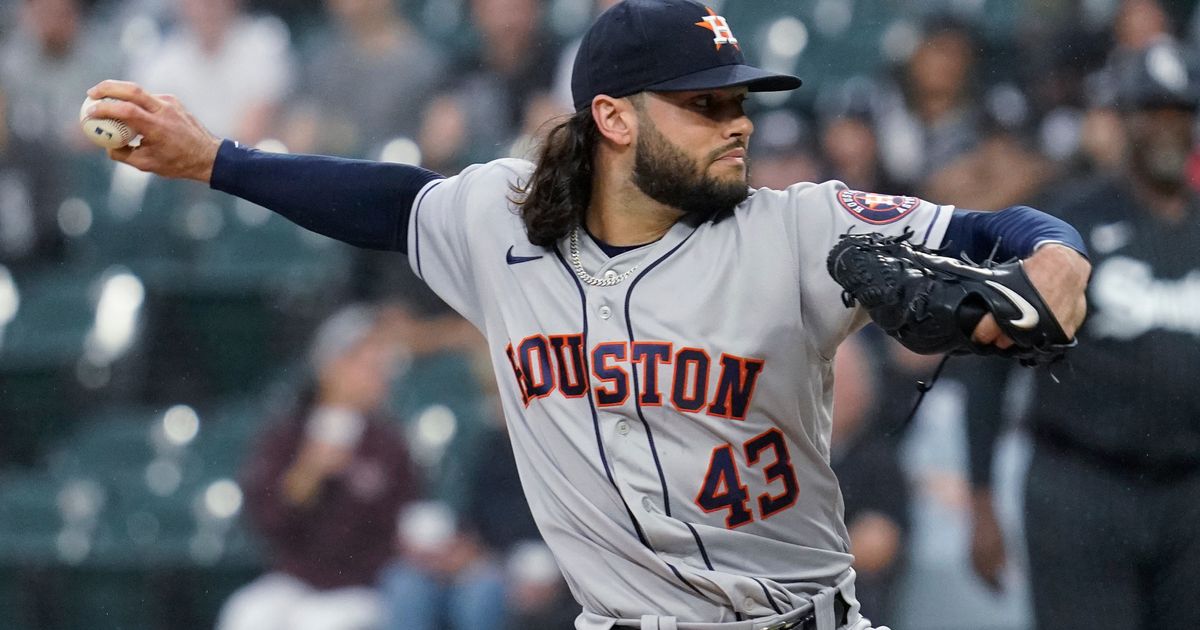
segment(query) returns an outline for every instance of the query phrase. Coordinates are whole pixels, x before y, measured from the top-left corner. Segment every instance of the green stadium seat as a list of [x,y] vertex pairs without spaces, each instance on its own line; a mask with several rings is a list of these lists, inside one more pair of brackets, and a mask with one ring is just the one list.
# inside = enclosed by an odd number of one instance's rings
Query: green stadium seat
[[265,209],[237,199],[226,204],[224,226],[220,236],[205,241],[198,246],[193,269],[193,290],[209,293],[251,293],[281,296],[319,292],[329,283],[345,274],[349,262],[347,248],[330,239],[310,232]]
[[185,388],[165,391],[167,397],[185,395],[210,396],[241,395],[260,391],[268,385],[270,372],[289,356],[295,341],[287,337],[289,318],[327,300],[330,289],[339,286],[348,266],[347,248],[312,234],[263,209],[240,202],[223,205],[220,233],[189,245],[193,252],[186,261],[186,278],[172,284],[156,285],[149,282],[156,318],[151,329],[150,360],[156,372],[172,375]]
[[78,472],[88,472],[108,484],[124,473],[141,474],[145,467],[154,459],[155,449],[151,439],[151,429],[157,416],[147,414],[139,416],[131,416],[117,420],[81,422],[77,432],[65,444],[64,458],[74,459],[72,468]]
[[57,576],[55,596],[55,629],[70,630],[81,628],[92,630],[141,630],[149,628],[172,627],[163,623],[169,618],[161,592],[167,584],[159,574],[150,572],[141,567],[127,568],[88,564],[60,571]]
[[12,274],[18,294],[19,306],[14,318],[6,328],[0,351],[0,369],[56,367],[73,363],[82,354],[86,335],[93,323],[95,313],[89,291],[97,277],[93,272],[60,265],[46,265],[39,268],[18,271]]
[[74,401],[78,392],[75,379],[76,363],[84,355],[85,340],[93,324],[95,314],[90,293],[96,274],[65,265],[48,264],[12,271],[11,276],[18,302],[14,317],[4,328],[0,348],[0,417],[4,424],[5,439],[0,444],[0,460],[31,464],[48,443],[63,433],[69,425]]
[[0,609],[4,616],[3,627],[7,630],[35,630],[28,601],[27,587],[23,579],[22,567],[0,563]]
[[56,540],[63,523],[58,504],[58,493],[61,487],[60,482],[47,474],[14,474],[0,478],[0,565],[42,564],[55,561],[58,556]]
[[[886,34],[904,12],[897,2],[823,2],[799,3],[789,0],[756,0],[752,2],[728,2],[721,7],[736,35],[750,42],[745,48],[749,62],[774,70],[794,74],[804,79],[803,87],[787,95],[785,103],[794,106],[808,106],[826,89],[856,75],[875,76],[885,67],[882,51]],[[778,54],[803,43],[798,55],[789,57]],[[773,102],[774,96],[763,95],[751,101]]]
[[[392,407],[407,426],[418,422],[421,415],[435,405],[445,406],[455,416],[455,432],[445,452],[452,455],[442,457],[436,466],[437,470],[432,476],[435,481],[434,494],[454,507],[459,507],[464,497],[460,490],[471,464],[464,458],[452,454],[468,452],[484,421],[484,402],[467,354],[455,352],[441,352],[417,358],[404,375],[393,384]],[[418,443],[411,448],[422,448]]]

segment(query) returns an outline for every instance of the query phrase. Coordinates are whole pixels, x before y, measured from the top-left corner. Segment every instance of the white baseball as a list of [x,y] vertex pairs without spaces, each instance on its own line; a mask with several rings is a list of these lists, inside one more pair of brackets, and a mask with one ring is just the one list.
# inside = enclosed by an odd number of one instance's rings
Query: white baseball
[[103,118],[87,118],[87,110],[101,101],[118,101],[119,99],[108,97],[98,100],[88,97],[83,103],[80,110],[80,121],[85,134],[94,143],[102,147],[112,149],[123,147],[128,144],[136,135],[133,130],[124,123],[115,119]]

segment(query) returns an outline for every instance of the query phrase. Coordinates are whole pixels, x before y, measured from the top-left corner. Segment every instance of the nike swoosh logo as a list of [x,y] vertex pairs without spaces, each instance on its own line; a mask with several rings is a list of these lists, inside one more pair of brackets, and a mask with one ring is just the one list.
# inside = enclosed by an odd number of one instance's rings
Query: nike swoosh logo
[[1034,328],[1038,323],[1040,319],[1036,309],[1023,297],[1009,288],[994,281],[986,280],[985,283],[1001,293],[1011,302],[1017,307],[1021,314],[1021,318],[1009,321],[1015,327],[1026,330]]
[[514,265],[540,259],[544,256],[532,256],[528,257],[522,256],[515,256],[513,253],[514,246],[510,246],[510,247],[506,254],[506,261],[508,265]]

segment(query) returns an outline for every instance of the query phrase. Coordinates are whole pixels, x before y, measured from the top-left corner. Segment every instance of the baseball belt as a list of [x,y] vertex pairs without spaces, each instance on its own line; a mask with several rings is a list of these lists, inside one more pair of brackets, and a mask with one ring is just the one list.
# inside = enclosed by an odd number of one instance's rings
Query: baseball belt
[[[762,630],[817,630],[817,612],[815,608],[797,619],[783,621],[762,627]],[[836,627],[841,627],[847,624],[847,618],[849,607],[841,593],[837,592],[834,597],[833,606]]]
[[803,607],[784,614],[782,619],[767,621],[748,620],[740,622],[711,623],[703,622],[679,622],[675,618],[650,615],[643,616],[640,621],[618,620],[615,626],[640,628],[642,630],[721,630],[737,628],[739,630],[822,630],[843,627],[848,623],[849,606],[839,591],[833,591],[829,608],[823,610],[832,624],[822,627],[819,620],[822,610],[814,601]]

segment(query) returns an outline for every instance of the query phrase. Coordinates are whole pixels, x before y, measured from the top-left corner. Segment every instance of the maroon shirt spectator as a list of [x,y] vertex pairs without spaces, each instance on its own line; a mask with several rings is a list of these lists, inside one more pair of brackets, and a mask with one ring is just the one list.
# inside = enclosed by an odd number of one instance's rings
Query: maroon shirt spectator
[[360,440],[342,472],[325,478],[311,500],[297,504],[285,488],[303,449],[312,447],[305,444],[312,416],[306,410],[265,431],[245,471],[243,483],[248,514],[254,526],[270,546],[272,568],[292,575],[319,589],[373,584],[377,573],[393,556],[397,514],[402,504],[416,497],[418,484],[404,443],[389,422],[378,416],[366,416]]
[[311,349],[314,384],[290,415],[263,433],[244,468],[242,480],[248,519],[268,543],[269,572],[234,593],[221,611],[218,630],[347,630],[379,626],[384,612],[375,585],[378,572],[393,557],[397,518],[401,505],[418,495],[416,478],[402,437],[381,411],[402,350],[386,322],[375,309],[355,305],[338,312],[319,328]]

